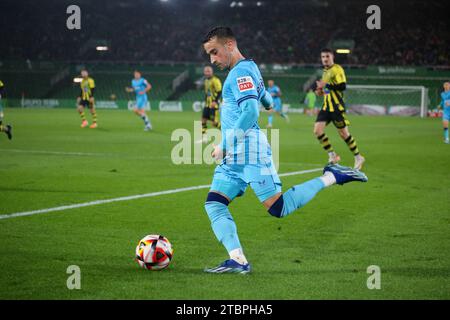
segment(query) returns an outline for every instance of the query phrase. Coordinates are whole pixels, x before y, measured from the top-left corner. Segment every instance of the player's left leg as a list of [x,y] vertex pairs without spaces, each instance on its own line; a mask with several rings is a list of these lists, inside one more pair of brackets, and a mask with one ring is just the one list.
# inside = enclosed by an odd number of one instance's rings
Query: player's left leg
[[[449,123],[449,120],[445,118],[443,118],[443,125],[444,137],[444,141],[447,145],[448,144],[450,143],[449,138],[449,131],[448,127]],[[449,117],[450,119],[450,114]]]
[[89,103],[89,108],[92,118],[92,124],[88,127],[92,128],[96,128],[98,127],[97,122],[97,115],[95,106],[94,101],[95,100],[90,100]]
[[361,155],[356,142],[353,136],[349,133],[348,127],[350,123],[346,116],[344,112],[335,111],[336,118],[334,118],[333,122],[337,129],[340,136],[346,143],[354,156],[354,169],[361,170],[363,165],[366,159]]

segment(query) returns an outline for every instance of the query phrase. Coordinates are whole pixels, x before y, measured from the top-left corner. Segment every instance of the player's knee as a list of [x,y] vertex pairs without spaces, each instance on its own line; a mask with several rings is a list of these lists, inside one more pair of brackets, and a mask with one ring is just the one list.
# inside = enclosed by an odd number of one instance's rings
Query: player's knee
[[209,192],[204,206],[207,213],[211,221],[212,222],[213,222],[220,217],[224,215],[228,215],[229,214],[227,208],[228,205],[230,201],[224,196],[218,193],[214,192]]
[[348,131],[344,129],[340,129],[342,130],[338,130],[339,134],[342,139],[347,139],[349,136],[350,135]]
[[272,205],[268,210],[269,214],[277,218],[282,218],[283,216],[283,212],[284,202],[283,195],[281,195]]
[[323,129],[319,127],[314,127],[313,132],[316,137],[317,137],[323,134]]

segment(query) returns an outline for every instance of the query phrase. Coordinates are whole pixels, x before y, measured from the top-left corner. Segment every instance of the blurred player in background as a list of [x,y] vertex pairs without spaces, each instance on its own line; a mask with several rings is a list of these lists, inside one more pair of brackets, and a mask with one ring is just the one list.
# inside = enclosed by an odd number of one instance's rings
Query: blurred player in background
[[78,109],[78,113],[79,111],[82,121],[81,128],[84,128],[89,125],[85,115],[85,108],[88,107],[92,116],[92,123],[89,128],[97,128],[97,116],[95,106],[94,94],[95,88],[95,83],[93,79],[89,75],[87,70],[84,68],[81,72],[82,82],[81,80],[80,86],[81,90],[80,95],[77,99]]
[[311,88],[307,91],[304,102],[305,106],[305,111],[304,113],[309,116],[312,116],[317,113],[316,112],[315,104],[317,99],[316,95],[312,89]]
[[214,173],[212,184],[205,203],[205,209],[209,217],[214,234],[227,250],[230,258],[216,267],[204,269],[209,273],[236,273],[245,274],[250,272],[251,268],[243,252],[237,232],[237,227],[227,206],[236,198],[243,195],[249,184],[259,200],[272,216],[279,218],[286,217],[309,202],[319,191],[334,184],[342,184],[353,181],[367,181],[367,177],[362,172],[337,165],[327,165],[323,171],[323,176],[289,188],[283,195],[281,191],[281,182],[274,166],[270,146],[265,135],[258,126],[259,102],[266,108],[270,108],[273,103],[272,97],[265,89],[264,82],[258,67],[253,60],[244,58],[237,46],[236,40],[231,29],[227,27],[216,27],[207,34],[203,41],[203,46],[212,63],[221,69],[229,71],[223,87],[223,103],[221,111],[222,142],[214,148],[212,155],[215,160],[221,160]]
[[[205,66],[203,71],[204,75],[205,106],[202,113],[202,133],[205,134],[207,129],[207,122],[210,121],[212,122],[214,127],[218,128],[220,127],[219,112],[220,102],[222,95],[222,84],[219,78],[214,75],[212,66]],[[203,136],[203,141],[206,142],[206,136]]]
[[144,130],[148,131],[152,130],[152,126],[148,117],[145,111],[145,107],[147,106],[148,102],[147,92],[151,90],[152,86],[147,80],[143,78],[140,71],[136,70],[134,73],[134,79],[132,79],[131,84],[132,87],[126,87],[126,91],[132,93],[130,92],[135,92],[136,96],[136,105],[133,110],[135,113],[137,115],[143,120],[145,125]]
[[355,140],[350,133],[348,129],[349,121],[346,117],[344,99],[344,91],[346,88],[346,77],[343,68],[339,65],[334,63],[334,55],[332,49],[323,49],[321,52],[321,60],[324,67],[322,79],[316,82],[316,95],[325,97],[322,108],[318,114],[314,128],[314,133],[319,140],[324,150],[328,152],[329,158],[329,163],[338,163],[341,159],[336,153],[331,145],[327,136],[324,131],[325,127],[332,121],[340,136],[346,143],[354,156],[354,168],[360,170],[362,167],[365,159],[360,153]]
[[289,120],[287,114],[283,113],[282,109],[282,105],[281,96],[282,95],[281,90],[276,84],[275,86],[274,80],[268,80],[268,86],[267,90],[272,97],[273,99],[273,107],[270,111],[270,113],[268,117],[268,123],[267,127],[272,129],[273,121],[273,113],[275,112],[278,114],[288,122]]
[[12,140],[12,126],[8,124],[9,125],[3,125],[3,119],[4,115],[3,111],[2,98],[3,98],[5,89],[4,86],[3,82],[0,80],[0,132],[4,132],[8,137],[8,139]]
[[443,119],[444,140],[445,143],[448,144],[450,143],[449,138],[449,131],[448,127],[450,119],[450,82],[445,82],[443,85],[444,90],[441,94],[441,102],[439,106],[437,107],[443,110],[442,121]]

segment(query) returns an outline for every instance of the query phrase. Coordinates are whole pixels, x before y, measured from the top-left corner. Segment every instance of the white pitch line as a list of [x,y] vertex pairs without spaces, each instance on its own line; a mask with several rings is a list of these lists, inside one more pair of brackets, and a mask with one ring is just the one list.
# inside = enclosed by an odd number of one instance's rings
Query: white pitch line
[[0,149],[0,151],[5,152],[26,153],[42,154],[61,155],[85,156],[86,156],[109,155],[107,154],[97,153],[93,153],[73,152],[68,152],[52,151],[32,150],[11,149]]
[[[57,211],[61,211],[103,204],[124,201],[153,197],[162,195],[171,194],[188,191],[201,189],[205,189],[210,187],[210,185],[197,185],[199,186],[194,186],[149,193],[121,197],[109,199],[99,200],[81,203],[50,208],[8,214],[0,215],[0,220],[20,217],[40,214]],[[279,174],[280,178],[281,177],[304,174],[315,172],[322,170],[322,168],[313,169],[291,172]]]
[[[0,149],[1,152],[8,152],[28,154],[34,154],[51,155],[74,156],[101,156],[114,157],[118,157],[118,154],[106,153],[100,153],[78,152],[70,152],[56,151],[34,150],[12,149]],[[167,156],[142,156],[136,157],[132,156],[123,156],[127,158],[140,159],[167,159],[171,157]]]

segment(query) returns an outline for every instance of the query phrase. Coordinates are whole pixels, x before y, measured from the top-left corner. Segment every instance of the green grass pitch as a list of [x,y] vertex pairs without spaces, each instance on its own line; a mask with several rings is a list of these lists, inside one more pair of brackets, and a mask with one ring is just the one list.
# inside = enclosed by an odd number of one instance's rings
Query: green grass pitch
[[[254,272],[248,276],[203,274],[203,267],[216,265],[228,256],[215,238],[203,207],[207,189],[203,189],[22,217],[0,220],[0,299],[341,299],[450,299],[450,161],[450,146],[443,143],[440,120],[434,119],[351,116],[351,130],[367,160],[364,170],[370,178],[368,184],[356,183],[326,189],[302,209],[283,220],[270,217],[249,188],[246,195],[230,205],[246,255],[253,265]],[[211,182],[214,165],[173,165],[170,158],[171,149],[176,143],[169,140],[175,128],[191,128],[200,115],[192,112],[174,113],[150,112],[155,131],[144,133],[142,121],[128,111],[99,110],[99,129],[79,129],[79,117],[74,110],[5,109],[5,121],[14,124],[14,139],[8,142],[5,135],[0,135],[0,215],[125,196],[207,184]],[[278,116],[273,124],[280,129],[280,173],[319,168],[325,164],[327,157],[312,134],[313,118],[293,114],[288,125]],[[164,234],[174,245],[174,258],[168,269],[157,273],[140,269],[134,260],[134,249],[140,237],[155,233]],[[330,126],[327,131],[344,164],[352,165],[352,155]],[[381,290],[367,289],[367,267],[375,264],[381,268]],[[68,265],[78,265],[81,270],[81,290],[67,290]],[[317,176],[317,172],[281,178],[284,189]],[[265,125],[268,115],[263,114],[259,122]]]

